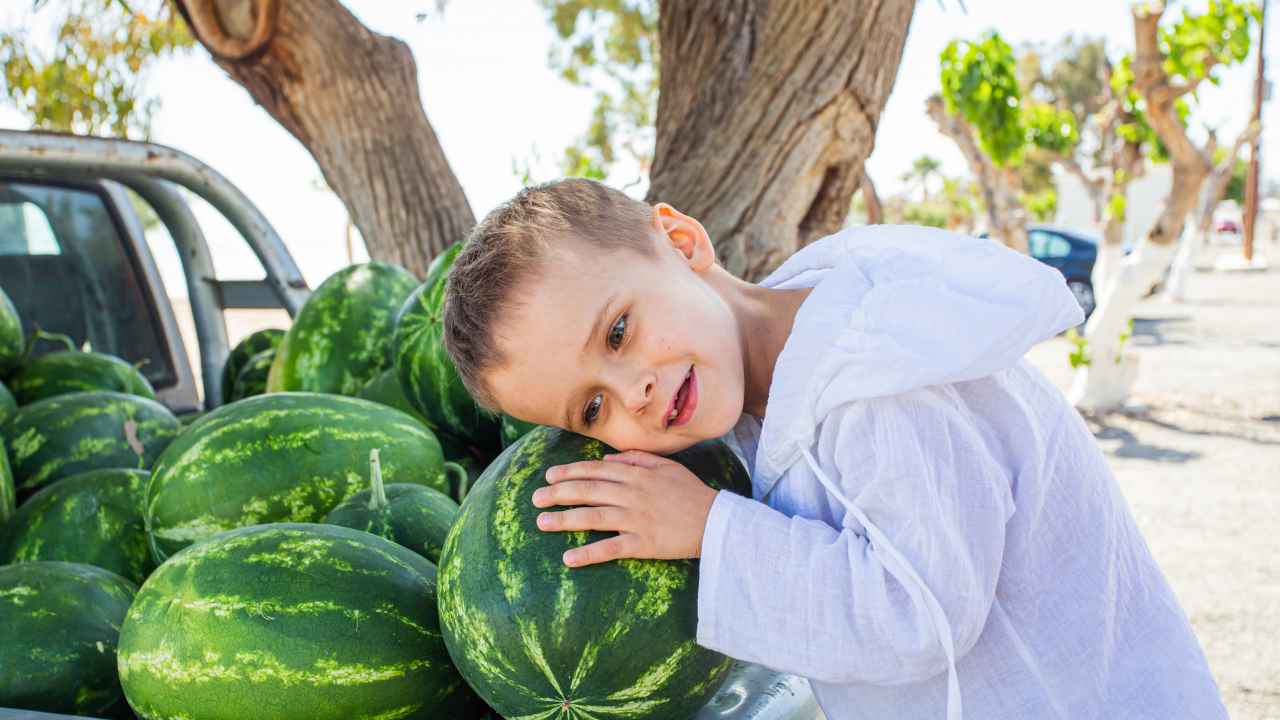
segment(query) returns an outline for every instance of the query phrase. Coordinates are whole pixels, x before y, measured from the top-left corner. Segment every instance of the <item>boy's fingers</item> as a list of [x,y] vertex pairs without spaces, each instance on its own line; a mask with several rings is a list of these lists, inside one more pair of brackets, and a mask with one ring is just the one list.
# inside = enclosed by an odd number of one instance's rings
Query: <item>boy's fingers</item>
[[603,461],[648,468],[655,468],[671,462],[669,459],[647,452],[635,450],[622,452],[603,456]]
[[615,482],[625,482],[631,479],[635,471],[634,467],[626,464],[615,462],[591,461],[581,461],[551,468],[545,473],[545,477],[548,482],[553,484],[575,479],[607,480]]
[[621,505],[626,497],[624,487],[618,483],[605,480],[589,479],[591,480],[571,480],[563,481],[537,489],[533,494],[533,504],[537,507],[548,507],[556,505]]
[[634,536],[629,534],[622,534],[568,551],[563,556],[564,563],[571,567],[579,567],[606,562],[621,558],[636,557],[633,550]]
[[539,529],[546,531],[622,531],[626,516],[626,512],[619,508],[607,507],[581,507],[558,512],[543,512],[536,518]]

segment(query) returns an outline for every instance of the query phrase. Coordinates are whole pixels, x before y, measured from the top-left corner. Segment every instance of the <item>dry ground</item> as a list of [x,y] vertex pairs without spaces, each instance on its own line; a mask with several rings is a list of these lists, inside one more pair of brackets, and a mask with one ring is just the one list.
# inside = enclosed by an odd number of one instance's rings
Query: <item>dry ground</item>
[[[1274,267],[1263,273],[1198,273],[1191,275],[1187,302],[1169,303],[1156,296],[1143,301],[1137,310],[1133,343],[1142,355],[1140,376],[1129,409],[1086,419],[1107,455],[1141,529],[1194,626],[1233,718],[1240,720],[1280,719],[1280,245],[1262,246]],[[1066,339],[1058,338],[1034,348],[1028,357],[1066,393],[1072,377]]]

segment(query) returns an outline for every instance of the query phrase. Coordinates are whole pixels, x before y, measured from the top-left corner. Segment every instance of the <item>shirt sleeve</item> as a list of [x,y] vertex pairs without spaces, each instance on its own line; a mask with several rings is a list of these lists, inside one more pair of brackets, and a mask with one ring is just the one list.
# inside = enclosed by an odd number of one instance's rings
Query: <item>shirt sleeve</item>
[[[840,528],[806,517],[789,517],[761,503],[722,491],[716,498],[704,532],[698,604],[698,643],[727,655],[823,682],[895,685],[921,681],[946,671],[947,657],[920,592],[848,511]],[[1006,523],[1014,511],[1009,474],[983,442],[979,431],[957,402],[948,401],[949,388],[939,387],[841,406],[824,421],[815,445],[816,460],[912,567],[937,599],[950,625],[957,659],[973,647],[988,617],[1004,553]],[[841,505],[818,485],[818,491],[839,518]],[[780,482],[804,482],[795,470]]]

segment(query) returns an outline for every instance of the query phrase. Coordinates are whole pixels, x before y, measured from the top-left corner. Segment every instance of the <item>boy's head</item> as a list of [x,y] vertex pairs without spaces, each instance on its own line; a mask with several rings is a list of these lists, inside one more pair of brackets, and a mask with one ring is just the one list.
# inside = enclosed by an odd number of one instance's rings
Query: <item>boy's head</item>
[[444,342],[467,387],[482,405],[530,422],[558,426],[599,439],[617,448],[669,453],[729,431],[742,412],[744,383],[743,336],[728,298],[735,279],[716,265],[712,243],[700,223],[665,204],[650,206],[591,180],[568,179],[527,188],[488,214],[473,231],[451,270],[444,314]]

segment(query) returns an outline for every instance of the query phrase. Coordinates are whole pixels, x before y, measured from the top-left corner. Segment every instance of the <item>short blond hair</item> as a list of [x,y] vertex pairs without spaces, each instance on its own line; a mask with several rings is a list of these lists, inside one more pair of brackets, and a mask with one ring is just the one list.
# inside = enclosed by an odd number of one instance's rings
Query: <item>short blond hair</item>
[[612,250],[625,248],[652,254],[651,206],[601,183],[583,178],[568,178],[524,188],[511,199],[494,208],[469,234],[449,273],[444,310],[444,344],[466,388],[481,406],[495,411],[498,407],[483,377],[485,372],[506,362],[495,340],[494,324],[502,309],[510,304],[515,287],[538,267],[554,244],[577,239],[589,249]]

